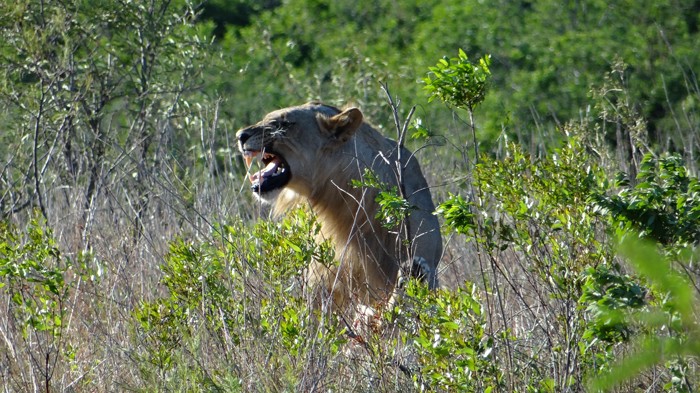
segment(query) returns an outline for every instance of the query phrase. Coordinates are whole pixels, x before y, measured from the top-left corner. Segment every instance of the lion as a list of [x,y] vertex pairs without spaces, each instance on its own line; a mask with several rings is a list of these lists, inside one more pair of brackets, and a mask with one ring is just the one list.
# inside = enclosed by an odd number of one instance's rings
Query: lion
[[[353,107],[342,110],[316,101],[302,105],[273,111],[256,124],[241,129],[236,134],[240,150],[247,164],[252,191],[261,200],[272,205],[273,213],[280,214],[300,203],[307,202],[320,224],[320,240],[330,239],[338,264],[330,267],[313,260],[309,266],[307,275],[312,288],[318,288],[323,296],[316,295],[316,299],[332,309],[361,304],[376,306],[386,305],[394,293],[403,266],[407,266],[412,274],[426,281],[430,288],[438,287],[437,267],[442,254],[442,242],[440,230],[429,188],[415,155],[392,140],[383,136],[366,121],[360,109]],[[398,238],[396,229],[387,229],[377,217],[379,206],[376,200],[379,189],[359,186],[353,180],[362,181],[366,170],[370,170],[381,182],[402,191],[411,208],[405,223],[408,243]],[[264,168],[250,175],[251,166],[257,158]],[[399,156],[403,181],[401,186],[397,179]]]

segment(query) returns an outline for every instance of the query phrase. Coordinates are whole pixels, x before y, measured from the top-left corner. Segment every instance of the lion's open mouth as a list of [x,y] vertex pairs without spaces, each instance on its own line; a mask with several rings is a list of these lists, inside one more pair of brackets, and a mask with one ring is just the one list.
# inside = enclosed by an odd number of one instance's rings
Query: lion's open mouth
[[262,156],[261,161],[264,164],[264,168],[257,172],[250,175],[249,179],[252,185],[253,192],[261,194],[281,188],[285,186],[290,181],[291,175],[288,165],[282,156],[267,152],[246,150],[243,155],[249,170],[256,156]]

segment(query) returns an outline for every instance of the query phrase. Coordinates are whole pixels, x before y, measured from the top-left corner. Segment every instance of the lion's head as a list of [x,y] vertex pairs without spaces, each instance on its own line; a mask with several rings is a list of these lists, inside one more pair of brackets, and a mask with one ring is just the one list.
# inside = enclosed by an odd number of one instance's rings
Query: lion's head
[[333,165],[328,156],[342,144],[349,139],[363,122],[363,114],[356,108],[351,108],[341,112],[336,108],[314,103],[310,103],[303,106],[282,109],[268,114],[258,123],[240,130],[237,134],[240,149],[249,168],[257,158],[262,163],[263,168],[249,175],[253,192],[266,202],[273,202],[282,189],[288,188],[302,195],[310,195],[314,187],[314,174],[319,172],[320,167]]
[[[360,110],[356,108],[341,109],[313,102],[304,105],[277,110],[266,115],[260,122],[242,129],[237,133],[239,148],[248,166],[252,191],[263,200],[272,204],[277,212],[283,212],[294,203],[306,201],[316,214],[321,224],[322,239],[332,239],[339,262],[338,268],[330,268],[313,263],[310,267],[310,279],[326,290],[336,304],[346,305],[353,298],[362,303],[385,302],[393,292],[400,266],[408,261],[419,265],[431,287],[436,285],[436,268],[442,252],[442,247],[438,221],[433,214],[434,207],[427,184],[422,174],[415,155],[383,136],[365,121]],[[353,180],[361,180],[368,169],[389,186],[399,186],[412,208],[406,224],[410,248],[406,249],[405,242],[397,238],[396,231],[385,228],[378,220],[379,207],[376,201],[378,190],[353,186]],[[396,176],[399,169],[403,172],[402,176]],[[251,170],[257,160],[258,168]],[[397,184],[400,177],[403,184]]]

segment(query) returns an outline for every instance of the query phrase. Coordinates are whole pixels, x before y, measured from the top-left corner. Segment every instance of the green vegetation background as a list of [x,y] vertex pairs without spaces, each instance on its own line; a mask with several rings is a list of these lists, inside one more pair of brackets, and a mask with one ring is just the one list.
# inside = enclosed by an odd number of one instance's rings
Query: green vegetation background
[[[241,7],[249,18],[219,12],[227,7],[213,3],[215,28],[222,49],[232,60],[215,85],[223,96],[236,97],[236,114],[244,123],[254,119],[270,107],[286,106],[310,99],[322,99],[341,105],[351,101],[370,108],[372,120],[387,118],[378,107],[384,102],[376,83],[383,80],[408,105],[418,105],[422,117],[429,118],[431,126],[449,136],[451,115],[447,112],[429,105],[418,80],[442,56],[454,56],[460,47],[474,60],[490,53],[492,61],[493,86],[478,114],[481,143],[493,145],[503,130],[525,142],[543,146],[558,138],[555,129],[568,121],[589,115],[591,89],[600,86],[602,77],[619,58],[630,66],[626,88],[644,118],[648,120],[652,141],[664,148],[682,149],[685,125],[679,128],[672,114],[697,111],[694,69],[699,59],[695,44],[698,34],[698,4],[691,2],[619,1],[552,2],[548,1],[449,1],[370,1],[348,2],[300,1],[272,2],[251,14],[251,8]],[[247,98],[253,90],[259,99],[252,102]]]

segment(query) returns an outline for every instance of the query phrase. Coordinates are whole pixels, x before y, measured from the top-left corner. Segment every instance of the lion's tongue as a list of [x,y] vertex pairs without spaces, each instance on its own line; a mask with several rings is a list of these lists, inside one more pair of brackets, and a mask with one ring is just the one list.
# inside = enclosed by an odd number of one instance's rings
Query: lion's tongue
[[256,173],[251,175],[250,178],[251,183],[255,184],[255,183],[270,177],[274,175],[278,168],[281,163],[281,161],[278,157],[274,157],[263,169]]

